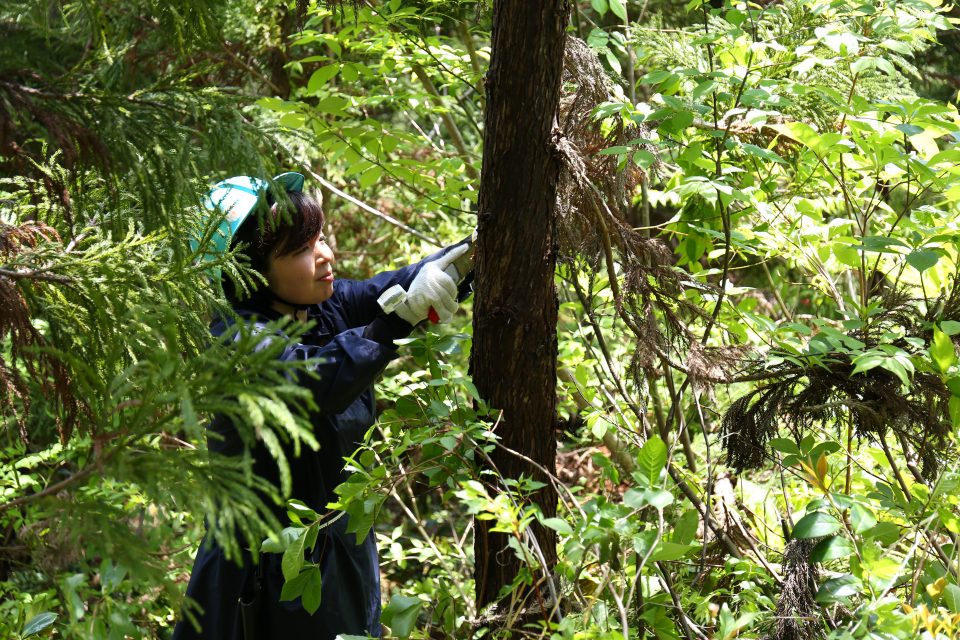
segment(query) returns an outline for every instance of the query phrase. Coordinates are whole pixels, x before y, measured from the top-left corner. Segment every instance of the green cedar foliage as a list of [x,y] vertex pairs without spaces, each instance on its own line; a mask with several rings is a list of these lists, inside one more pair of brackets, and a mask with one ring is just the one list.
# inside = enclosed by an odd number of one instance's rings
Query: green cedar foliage
[[[0,10],[0,434],[0,600],[0,636],[26,633],[45,609],[59,613],[54,626],[64,637],[144,637],[170,626],[183,594],[179,583],[198,543],[198,525],[206,518],[211,534],[235,557],[242,546],[253,548],[278,524],[266,505],[290,489],[280,443],[317,447],[303,417],[309,399],[291,380],[298,372],[275,360],[287,337],[297,338],[298,326],[270,326],[271,344],[257,351],[265,336],[245,331],[216,343],[209,337],[208,322],[226,307],[209,274],[213,265],[247,283],[252,275],[229,254],[215,263],[200,262],[206,243],[193,250],[188,239],[208,235],[213,226],[199,214],[199,198],[211,182],[235,174],[270,175],[278,169],[269,153],[270,133],[255,123],[243,94],[258,91],[265,71],[242,65],[229,56],[261,2],[29,2],[6,2]],[[222,458],[206,453],[204,424],[214,411],[232,417],[248,445],[258,436],[278,455],[283,487],[268,487],[252,475],[250,458]],[[263,15],[286,16],[286,7],[278,4]]]

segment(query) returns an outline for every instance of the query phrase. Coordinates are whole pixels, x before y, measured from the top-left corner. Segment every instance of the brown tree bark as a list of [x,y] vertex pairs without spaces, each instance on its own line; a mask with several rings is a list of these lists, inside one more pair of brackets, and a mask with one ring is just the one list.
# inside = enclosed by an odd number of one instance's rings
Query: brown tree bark
[[[483,398],[503,414],[496,428],[502,444],[491,456],[496,470],[506,478],[531,477],[548,485],[532,497],[548,518],[556,514],[557,493],[538,466],[554,474],[556,449],[555,418],[557,296],[554,284],[556,250],[554,237],[556,194],[560,165],[554,150],[554,130],[560,90],[565,31],[570,9],[569,0],[496,0],[494,7],[491,63],[487,78],[487,106],[479,202],[474,337],[471,364],[474,382]],[[490,521],[476,521],[476,590],[479,606],[495,602],[502,586],[512,583],[521,567],[504,534],[490,533]],[[525,609],[534,611],[551,606],[542,573],[522,595]],[[550,530],[536,525],[531,529],[546,559],[548,576],[556,562],[556,535]],[[535,461],[534,466],[506,448]]]

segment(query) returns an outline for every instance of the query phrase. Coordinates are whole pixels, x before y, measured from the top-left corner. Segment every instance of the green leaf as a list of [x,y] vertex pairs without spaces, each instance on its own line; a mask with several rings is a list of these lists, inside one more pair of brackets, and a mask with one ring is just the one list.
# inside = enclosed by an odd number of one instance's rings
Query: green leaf
[[940,258],[940,254],[934,251],[926,250],[918,250],[909,254],[906,259],[907,263],[914,267],[917,271],[922,272],[936,265]]
[[310,521],[319,519],[319,515],[312,509],[299,500],[292,499],[287,502],[287,513],[289,518],[299,524],[304,520]]
[[609,0],[609,6],[611,11],[618,17],[623,21],[627,21],[627,12],[626,7],[623,0]]
[[786,161],[778,154],[770,150],[751,144],[744,144],[740,147],[745,153],[770,161],[781,164],[786,164]]
[[312,94],[317,92],[320,88],[339,73],[340,68],[338,64],[330,64],[320,68],[312,74],[307,84],[307,92]]
[[321,604],[322,592],[322,576],[319,567],[314,566],[309,569],[302,575],[308,575],[302,594],[302,604],[305,610],[311,615],[315,613]]
[[358,179],[359,186],[364,189],[371,187],[373,185],[379,180],[383,173],[383,169],[378,165],[374,165],[362,173]]
[[874,351],[870,351],[854,358],[853,363],[855,367],[851,375],[861,372],[867,371],[883,364],[888,357],[883,353]]
[[668,491],[661,489],[652,489],[646,491],[646,499],[648,503],[659,511],[661,511],[667,506],[673,503],[674,499],[673,495]]
[[653,435],[644,444],[638,454],[638,471],[642,478],[645,478],[649,484],[655,483],[659,477],[666,464],[667,458],[667,448],[663,441],[657,436]]
[[948,411],[951,419],[951,423],[955,428],[960,427],[960,396],[951,394],[948,404]]
[[793,440],[782,438],[771,438],[768,442],[771,448],[785,454],[801,455],[801,451],[797,445]]
[[646,169],[653,165],[657,160],[656,156],[652,153],[643,149],[639,149],[632,155],[633,162],[642,168]]
[[815,598],[818,603],[827,604],[840,601],[855,595],[859,593],[862,587],[862,581],[852,575],[847,574],[835,578],[831,578],[827,580],[821,585]]
[[597,155],[620,155],[628,153],[631,151],[631,147],[627,146],[614,146],[603,149]]
[[792,537],[798,539],[806,539],[822,537],[833,534],[841,528],[841,525],[837,519],[827,513],[816,511],[811,513],[806,514],[795,526],[792,533]]
[[696,101],[700,101],[703,96],[711,93],[718,87],[717,83],[713,80],[707,80],[700,83],[691,93],[691,97]]
[[358,65],[352,64],[344,64],[342,67],[341,73],[343,80],[347,83],[354,83],[359,79],[359,75]]
[[943,593],[943,600],[948,609],[955,614],[960,614],[960,587],[952,583],[948,583]]
[[880,521],[873,527],[869,529],[862,534],[865,539],[874,539],[879,543],[883,545],[889,545],[898,540],[901,534],[900,528],[896,523],[885,521]]
[[951,336],[955,335],[960,334],[960,322],[948,320],[940,322],[940,328],[946,335]]
[[933,339],[929,350],[931,357],[939,372],[944,373],[953,365],[957,363],[957,357],[953,343],[949,336],[938,328],[934,326],[933,333]]
[[30,619],[24,626],[20,635],[26,637],[36,634],[48,627],[57,619],[57,614],[50,612],[43,612]]
[[569,523],[560,518],[552,517],[554,518],[547,518],[542,521],[543,525],[563,535],[573,535],[573,529]]
[[281,590],[280,601],[292,601],[301,596],[310,579],[310,571],[305,571],[285,581]]
[[302,127],[306,121],[306,116],[301,113],[292,112],[284,114],[279,120],[279,124],[290,129],[296,129]]
[[671,561],[680,559],[687,555],[692,549],[696,548],[700,545],[683,545],[667,541],[661,541],[649,559],[655,561]]
[[304,530],[302,527],[287,527],[280,532],[278,539],[268,538],[261,543],[261,552],[278,553],[283,553],[289,546],[295,542]]
[[674,523],[671,539],[672,542],[683,545],[689,545],[696,537],[700,517],[698,512],[694,509],[689,509]]
[[831,560],[850,557],[854,552],[853,544],[848,540],[841,536],[831,536],[819,542],[810,553],[810,561],[821,563]]
[[895,128],[908,136],[916,135],[924,132],[926,130],[924,128],[913,124],[905,123],[897,124]]
[[912,363],[908,360],[902,361],[894,357],[886,357],[881,363],[881,367],[889,371],[898,377],[905,387],[911,385],[910,376],[907,367],[909,365],[912,371]]
[[780,124],[772,124],[768,126],[784,136],[794,140],[810,148],[817,147],[820,141],[820,137],[814,129],[805,123],[801,122],[789,122]]
[[419,598],[399,595],[395,595],[383,610],[382,615],[382,622],[391,629],[392,634],[400,638],[405,639],[409,637],[413,631],[422,602]]
[[349,104],[349,100],[342,96],[332,95],[318,101],[315,107],[316,111],[323,113],[338,114],[342,113],[345,107]]
[[282,572],[285,580],[291,580],[299,574],[304,562],[304,549],[307,536],[307,530],[303,529],[301,534],[284,552],[281,563]]
[[593,9],[597,12],[600,17],[602,17],[606,14],[609,9],[609,5],[608,0],[591,0],[591,5]]
[[855,533],[861,533],[870,529],[877,524],[877,519],[870,508],[856,503],[851,506],[850,512],[851,524],[852,528]]

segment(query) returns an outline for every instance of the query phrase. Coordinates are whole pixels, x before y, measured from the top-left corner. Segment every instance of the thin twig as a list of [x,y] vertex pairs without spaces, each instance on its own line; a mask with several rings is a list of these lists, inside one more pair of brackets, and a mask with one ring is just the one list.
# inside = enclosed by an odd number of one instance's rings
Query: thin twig
[[75,280],[71,277],[53,274],[40,270],[29,271],[23,270],[12,270],[4,268],[0,268],[0,276],[7,277],[13,279],[23,279],[54,282],[65,284],[70,284]]

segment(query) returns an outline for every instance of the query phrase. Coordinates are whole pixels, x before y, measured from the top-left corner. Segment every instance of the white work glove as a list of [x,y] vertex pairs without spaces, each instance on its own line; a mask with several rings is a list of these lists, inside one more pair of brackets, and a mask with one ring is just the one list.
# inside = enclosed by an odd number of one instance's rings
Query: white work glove
[[[429,317],[434,321],[446,323],[451,320],[458,307],[458,287],[455,278],[459,277],[456,268],[452,263],[470,250],[471,246],[465,243],[455,247],[439,258],[424,264],[411,283],[406,293],[406,298],[394,308],[394,313],[412,325],[416,325]],[[430,313],[431,309],[436,313],[432,318]]]

